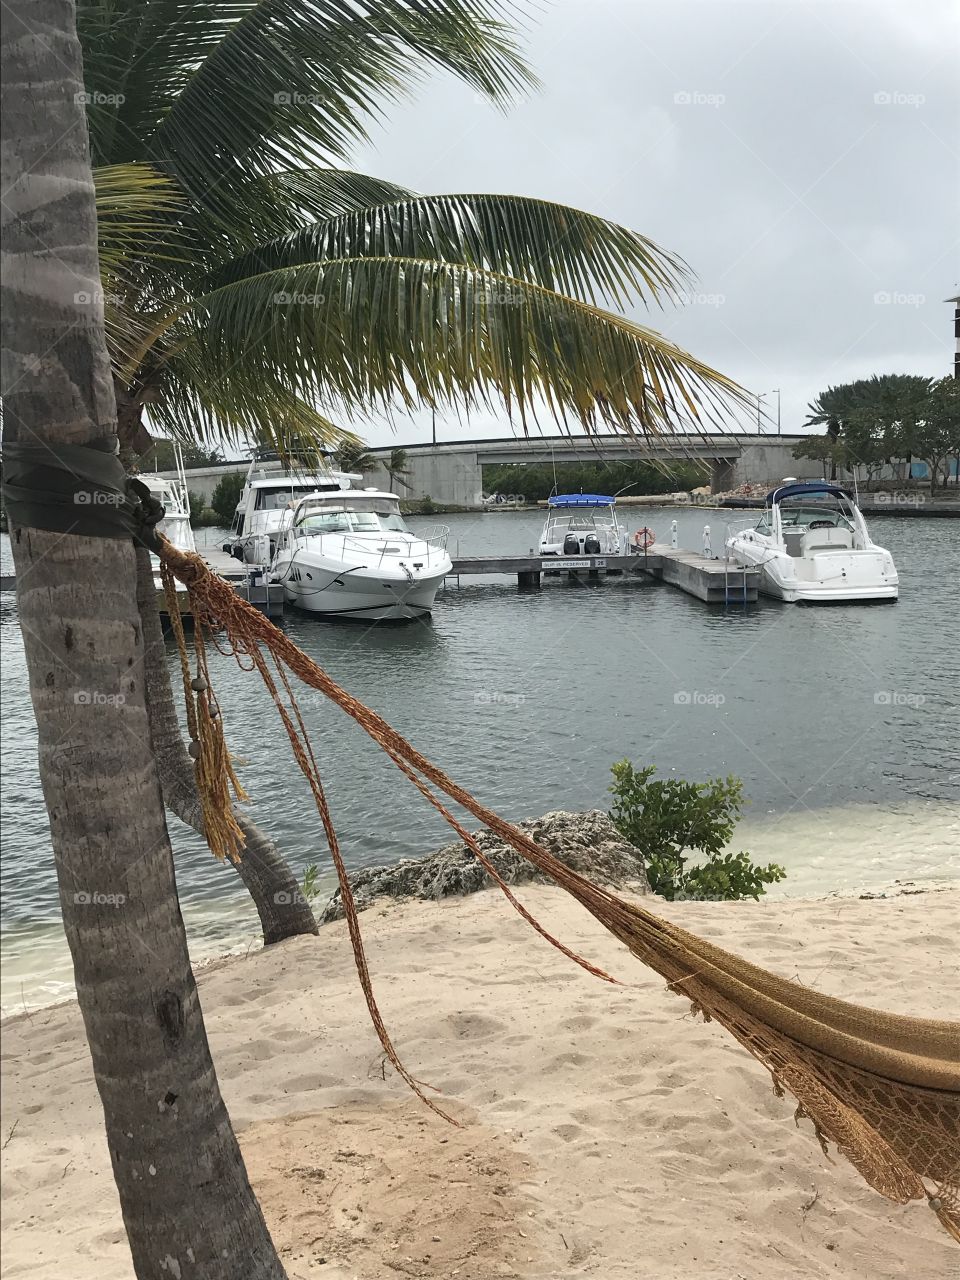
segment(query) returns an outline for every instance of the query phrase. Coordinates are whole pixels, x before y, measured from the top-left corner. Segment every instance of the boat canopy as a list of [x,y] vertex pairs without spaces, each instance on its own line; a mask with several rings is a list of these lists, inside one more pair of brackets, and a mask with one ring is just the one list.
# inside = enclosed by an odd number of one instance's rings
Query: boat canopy
[[826,482],[803,482],[779,486],[768,494],[765,500],[766,506],[771,506],[787,498],[802,496],[831,496],[849,499],[851,495],[845,490],[833,484]]
[[615,503],[615,498],[610,495],[578,494],[552,495],[548,500],[548,507],[558,507],[569,508],[611,506]]

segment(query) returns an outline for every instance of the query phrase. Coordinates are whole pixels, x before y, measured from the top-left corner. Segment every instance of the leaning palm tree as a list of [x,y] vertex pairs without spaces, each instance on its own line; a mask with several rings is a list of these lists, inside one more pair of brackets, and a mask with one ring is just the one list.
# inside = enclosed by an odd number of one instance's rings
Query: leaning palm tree
[[342,438],[334,451],[334,458],[338,466],[344,471],[361,474],[370,472],[377,468],[379,462],[367,449],[363,441],[356,438]]
[[335,420],[399,406],[500,403],[523,425],[540,418],[648,434],[714,417],[739,394],[733,384],[656,332],[611,310],[637,299],[657,303],[689,278],[683,263],[642,236],[588,213],[517,195],[419,195],[343,166],[384,99],[395,99],[426,66],[445,67],[501,105],[533,83],[501,19],[510,5],[493,0],[296,0],[196,6],[191,0],[80,0],[78,8],[98,192],[103,288],[121,427],[129,442],[141,441],[144,416],[171,435],[217,440],[251,436],[283,446],[292,438],[336,438]]
[[383,465],[389,477],[392,487],[400,486],[409,489],[411,485],[403,478],[410,474],[407,451],[402,448],[394,448]]
[[70,0],[10,0],[3,26],[3,264],[4,478],[16,571],[17,599],[39,742],[39,771],[49,815],[64,923],[134,1267],[139,1280],[199,1274],[214,1280],[283,1280],[285,1272],[271,1241],[220,1094],[189,959],[151,738],[143,683],[144,644],[137,611],[134,546],[120,521],[121,503],[95,508],[92,499],[123,473],[103,438],[116,419],[97,278],[96,211],[82,104],[81,56]]
[[[395,99],[427,66],[447,68],[501,106],[533,83],[501,18],[510,5],[492,0],[291,0],[196,7],[192,0],[116,4],[114,0],[78,0],[97,193],[103,292],[121,439],[137,452],[149,445],[144,419],[186,442],[252,439],[298,453],[306,446],[332,446],[351,471],[375,465],[342,421],[398,406],[499,403],[524,426],[538,418],[650,434],[715,417],[740,396],[733,384],[652,330],[602,307],[669,297],[689,276],[683,263],[642,236],[587,213],[523,196],[421,195],[344,166],[383,99]],[[185,751],[164,728],[173,722],[171,691],[159,648],[150,654],[151,711],[168,801],[178,816],[195,826],[199,808]],[[275,856],[272,872],[248,876],[268,940],[315,927],[288,871]],[[273,846],[251,825],[246,849]]]

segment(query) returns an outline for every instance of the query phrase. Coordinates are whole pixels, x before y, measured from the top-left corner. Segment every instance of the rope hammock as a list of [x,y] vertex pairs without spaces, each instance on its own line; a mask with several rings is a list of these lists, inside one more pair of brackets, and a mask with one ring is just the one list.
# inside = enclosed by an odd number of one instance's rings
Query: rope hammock
[[[330,699],[363,728],[466,843],[521,917],[561,952],[603,981],[618,981],[551,936],[520,903],[475,841],[448,809],[444,799],[455,802],[574,897],[639,959],[665,979],[669,990],[690,1000],[694,1011],[719,1023],[770,1072],[778,1097],[789,1091],[797,1101],[796,1118],[809,1117],[825,1154],[829,1138],[871,1186],[898,1205],[925,1198],[949,1234],[960,1243],[960,1023],[895,1015],[819,994],[758,967],[588,881],[451,780],[369,708],[348,693],[255,608],[242,599],[195,554],[180,552],[161,536],[159,550],[163,585],[180,656],[189,725],[208,842],[216,857],[240,860],[244,840],[233,814],[231,797],[246,799],[232,768],[207,662],[207,642],[260,675],[276,705],[297,761],[311,788],[332,855],[362,989],[383,1050],[399,1074],[430,1108],[450,1119],[400,1061],[376,1005],[351,888],[310,741],[290,681],[291,674]],[[193,677],[173,576],[186,585],[193,614],[196,673]]]

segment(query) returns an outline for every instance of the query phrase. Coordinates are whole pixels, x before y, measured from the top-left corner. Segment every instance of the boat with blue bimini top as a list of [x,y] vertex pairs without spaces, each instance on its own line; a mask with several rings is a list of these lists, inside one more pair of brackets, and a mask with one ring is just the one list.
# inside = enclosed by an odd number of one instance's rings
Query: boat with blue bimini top
[[740,567],[760,569],[760,591],[781,601],[817,603],[897,600],[899,589],[898,575],[891,553],[873,542],[856,501],[848,491],[830,482],[785,482],[766,496],[763,515],[750,526],[733,532],[726,542],[727,553]]
[[627,554],[627,535],[619,523],[615,507],[616,500],[613,496],[581,493],[554,495],[548,499],[548,514],[540,539],[539,550],[540,556],[586,556]]

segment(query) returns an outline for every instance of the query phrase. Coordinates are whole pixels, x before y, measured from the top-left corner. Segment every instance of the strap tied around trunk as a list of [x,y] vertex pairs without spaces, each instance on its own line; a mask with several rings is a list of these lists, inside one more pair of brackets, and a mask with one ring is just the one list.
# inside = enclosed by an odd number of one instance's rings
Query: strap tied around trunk
[[4,442],[2,497],[11,529],[25,527],[81,536],[121,539],[132,538],[156,552],[160,549],[155,527],[165,514],[163,506],[144,483],[127,475],[119,458],[119,442],[116,435],[106,435],[83,445],[57,445],[55,449],[42,443]]

